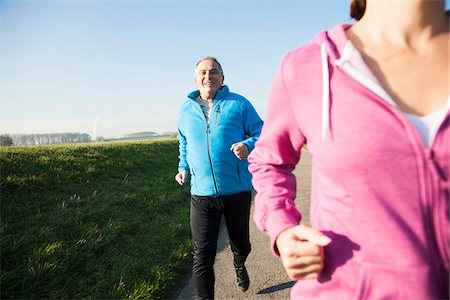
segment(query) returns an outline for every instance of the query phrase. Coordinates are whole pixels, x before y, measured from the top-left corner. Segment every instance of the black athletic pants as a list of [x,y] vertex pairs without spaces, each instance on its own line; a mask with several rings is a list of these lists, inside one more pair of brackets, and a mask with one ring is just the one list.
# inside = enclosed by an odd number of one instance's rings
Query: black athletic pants
[[197,295],[201,299],[214,299],[214,287],[215,277],[213,268],[215,259],[221,219],[223,214],[225,220],[232,252],[234,256],[233,263],[235,267],[239,267],[243,266],[251,250],[249,235],[249,221],[251,201],[251,191],[225,196],[191,196],[190,219],[193,244],[193,274]]

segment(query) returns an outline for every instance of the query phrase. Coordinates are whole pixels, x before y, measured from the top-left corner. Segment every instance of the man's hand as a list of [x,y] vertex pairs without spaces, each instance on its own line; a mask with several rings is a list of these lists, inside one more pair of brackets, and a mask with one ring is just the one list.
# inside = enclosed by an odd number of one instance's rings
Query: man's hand
[[184,170],[183,168],[175,177],[175,179],[178,183],[179,185],[183,186],[185,182],[186,172],[185,168]]
[[247,147],[244,143],[240,142],[233,144],[230,149],[232,151],[233,151],[236,156],[237,157],[241,160],[247,158],[247,157],[249,154],[248,148]]
[[284,267],[290,279],[294,280],[313,279],[318,277],[324,265],[324,260],[323,247],[327,245],[331,242],[331,239],[320,232],[310,227],[303,225],[297,225],[282,232],[277,238],[276,243]]

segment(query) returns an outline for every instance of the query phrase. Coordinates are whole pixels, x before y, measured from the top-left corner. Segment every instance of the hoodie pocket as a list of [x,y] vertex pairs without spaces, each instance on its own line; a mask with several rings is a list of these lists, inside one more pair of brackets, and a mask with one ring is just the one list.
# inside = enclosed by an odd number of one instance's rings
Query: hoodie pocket
[[427,299],[439,297],[437,278],[433,277],[433,273],[430,267],[426,266],[393,266],[365,263],[361,267],[354,295],[352,299],[356,300],[369,299]]

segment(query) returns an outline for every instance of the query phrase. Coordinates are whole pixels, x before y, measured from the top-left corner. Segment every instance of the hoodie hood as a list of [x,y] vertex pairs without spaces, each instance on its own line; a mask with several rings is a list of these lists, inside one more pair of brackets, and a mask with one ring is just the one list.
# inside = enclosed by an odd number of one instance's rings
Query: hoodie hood
[[331,31],[323,31],[318,34],[312,42],[320,45],[321,49],[322,75],[322,108],[321,131],[321,138],[325,140],[326,133],[330,126],[330,67],[329,63],[335,64],[339,62],[346,43],[348,40],[345,33],[346,30],[352,26],[349,24],[335,26]]
[[[381,86],[376,78],[370,74],[365,74],[358,67],[354,67],[351,61],[354,56],[355,49],[347,37],[345,31],[352,26],[349,24],[339,25],[328,31],[322,31],[313,39],[312,44],[316,44],[320,45],[321,64],[322,72],[322,102],[321,125],[321,138],[324,139],[331,126],[330,113],[331,100],[330,97],[330,82],[332,74],[332,68],[337,67],[343,70],[354,79],[366,87],[372,92],[377,95],[386,102],[392,106],[398,108],[397,104],[391,96]],[[450,96],[441,114],[436,123],[440,124],[448,112],[450,104]]]
[[316,36],[311,42],[320,45],[325,44],[327,57],[333,62],[339,59],[344,49],[345,45],[348,40],[345,32],[353,25],[350,24],[340,24],[330,30],[319,32]]

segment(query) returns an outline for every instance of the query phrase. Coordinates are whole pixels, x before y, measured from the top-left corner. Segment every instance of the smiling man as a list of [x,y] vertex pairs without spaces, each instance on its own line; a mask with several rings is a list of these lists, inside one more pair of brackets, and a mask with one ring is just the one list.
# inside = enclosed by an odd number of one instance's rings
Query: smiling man
[[246,291],[250,283],[245,263],[251,249],[249,234],[249,220],[251,200],[251,176],[248,170],[247,156],[254,148],[255,143],[259,137],[263,123],[251,103],[243,96],[230,92],[227,86],[223,85],[224,79],[223,69],[215,57],[205,57],[196,64],[194,76],[197,90],[188,94],[188,100],[181,106],[178,117],[179,159],[178,173],[174,179],[183,186],[190,174],[191,196],[190,219],[194,252],[193,273],[197,295],[201,299],[214,299],[214,263],[221,218],[224,216],[234,258],[233,263],[236,270],[237,282],[242,291]]

